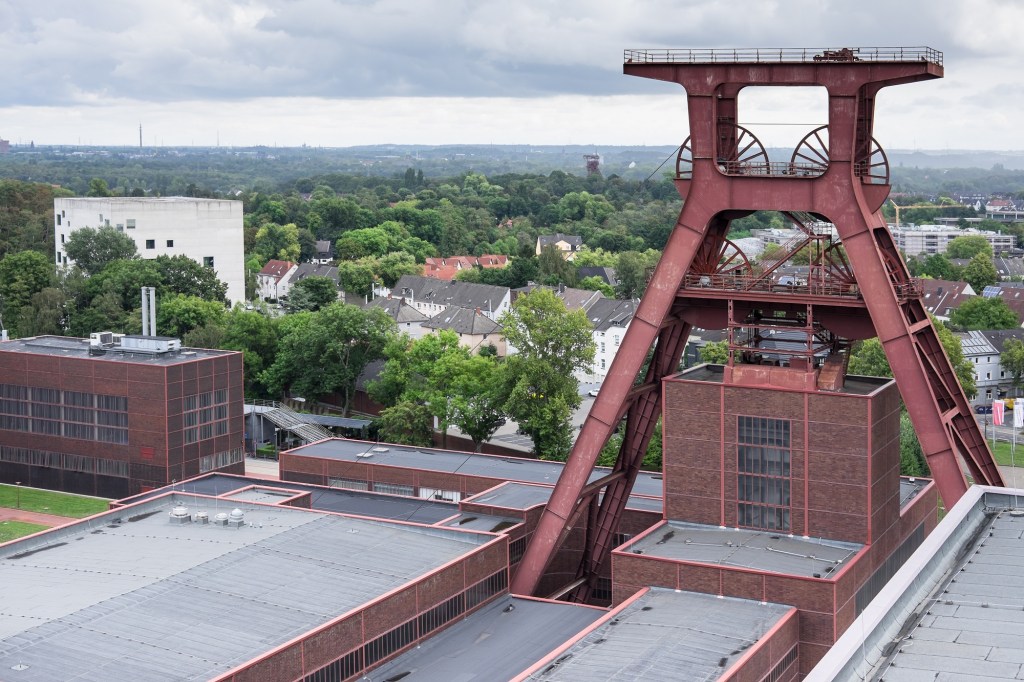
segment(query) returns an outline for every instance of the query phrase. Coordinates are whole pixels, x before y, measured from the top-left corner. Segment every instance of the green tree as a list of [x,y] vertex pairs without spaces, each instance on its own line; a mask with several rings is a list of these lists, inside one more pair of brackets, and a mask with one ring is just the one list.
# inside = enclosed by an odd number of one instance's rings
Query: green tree
[[210,301],[222,302],[226,300],[227,284],[218,278],[215,271],[184,255],[167,256],[162,254],[153,260],[162,281],[162,289],[164,293],[173,293],[193,296]]
[[238,305],[225,315],[224,331],[219,348],[243,352],[245,390],[248,397],[270,397],[261,379],[261,375],[273,362],[277,351],[278,337],[271,319],[267,316],[259,312],[245,310]]
[[138,252],[135,242],[115,228],[105,227],[97,228],[85,227],[71,232],[64,245],[64,249],[69,259],[73,260],[82,270],[91,275],[97,274],[113,261],[138,258]]
[[560,299],[547,289],[536,289],[517,298],[515,305],[499,319],[507,340],[519,353],[508,357],[506,374],[508,395],[506,411],[519,425],[519,429],[533,439],[535,453],[544,458],[564,460],[572,446],[570,415],[581,403],[575,372],[588,369],[593,361],[595,350],[589,322],[583,310],[568,312]]
[[1000,358],[1000,363],[1002,368],[1011,373],[1011,382],[1014,387],[1020,387],[1024,373],[1024,344],[1018,339],[1008,339],[1004,345]]
[[395,333],[395,323],[383,310],[376,308],[363,309],[337,302],[314,313],[295,313],[284,327],[274,362],[263,374],[263,379],[271,393],[280,394],[288,391],[315,400],[333,393],[339,397],[343,411],[347,415],[358,377],[368,363],[381,357],[386,343]]
[[293,223],[282,225],[275,223],[265,223],[256,231],[255,238],[254,252],[260,255],[264,263],[269,260],[274,259],[295,262],[299,260],[301,253],[297,226]]
[[577,287],[583,289],[601,292],[606,298],[615,298],[615,293],[613,287],[606,282],[600,277],[595,275],[584,278],[577,283]]
[[460,372],[452,378],[451,387],[453,414],[452,423],[473,441],[476,452],[479,452],[484,442],[488,441],[497,429],[506,422],[505,407],[508,397],[505,391],[507,384],[504,378],[505,365],[498,357],[482,353],[478,355],[471,355],[461,363]]
[[950,316],[950,324],[958,328],[968,330],[982,330],[1011,329],[1020,326],[1020,321],[1017,316],[1001,298],[997,297],[986,298],[981,296],[975,296],[970,298],[953,311]]
[[968,264],[963,267],[961,274],[962,279],[970,284],[977,294],[981,294],[985,287],[998,283],[1000,278],[997,270],[991,259],[991,255],[983,253],[979,253],[972,257]]
[[[933,326],[965,394],[969,399],[974,397],[977,393],[973,363],[964,357],[961,342],[951,331],[932,317]],[[848,370],[850,374],[867,376],[888,377],[893,376],[881,342],[876,337],[856,343],[850,358]]]
[[338,289],[333,279],[323,276],[310,276],[301,280],[291,287],[286,305],[287,309],[291,312],[306,310],[311,311],[316,311],[338,300]]
[[411,254],[403,251],[396,251],[385,255],[377,261],[376,271],[384,285],[392,288],[403,275],[418,275],[422,273],[422,267]]
[[410,401],[402,401],[381,411],[375,422],[377,426],[380,439],[390,443],[417,446],[431,446],[433,434],[430,411],[427,406]]
[[17,253],[9,253],[0,260],[0,315],[7,313],[8,324],[16,324],[22,308],[30,305],[33,296],[52,284],[54,278],[53,267],[46,256],[36,251],[25,251]]
[[648,267],[647,261],[641,253],[633,251],[620,253],[616,265],[616,276],[619,281],[617,293],[621,299],[641,298],[647,286]]
[[222,303],[214,301],[210,301],[192,295],[172,294],[161,298],[157,310],[157,327],[163,335],[179,338],[183,338],[192,331],[210,324],[221,324],[225,314],[225,309]]
[[716,342],[710,342],[701,347],[699,353],[702,362],[714,364],[727,364],[729,355],[728,350],[728,343],[724,341],[718,341]]
[[21,308],[16,327],[18,334],[22,336],[53,335],[61,335],[65,333],[67,300],[63,291],[55,287],[47,287],[32,295],[30,304]]
[[953,264],[945,254],[932,254],[925,259],[920,268],[920,274],[929,276],[935,279],[939,279],[951,281],[956,281],[960,279],[960,268]]
[[455,332],[444,330],[436,334],[429,334],[415,341],[404,335],[394,339],[384,348],[384,354],[387,359],[377,381],[372,383],[369,390],[371,397],[384,405],[396,405],[402,403],[412,403],[425,405],[431,415],[437,417],[439,426],[446,439],[448,430],[454,415],[452,380],[465,372],[464,364],[470,357],[469,350],[460,345],[458,336]]
[[930,472],[921,447],[912,423],[907,412],[903,410],[900,415],[900,474],[906,476],[928,476]]
[[338,261],[339,288],[348,293],[366,297],[370,294],[374,282],[378,280],[378,275],[376,270],[377,260],[370,258],[357,261]]
[[101,178],[94,178],[90,181],[87,196],[92,197],[109,197],[113,195],[109,188],[107,181]]
[[946,252],[949,258],[956,259],[971,259],[980,254],[985,254],[990,260],[993,255],[993,251],[991,245],[985,237],[981,235],[965,235],[967,236],[956,237],[948,243]]

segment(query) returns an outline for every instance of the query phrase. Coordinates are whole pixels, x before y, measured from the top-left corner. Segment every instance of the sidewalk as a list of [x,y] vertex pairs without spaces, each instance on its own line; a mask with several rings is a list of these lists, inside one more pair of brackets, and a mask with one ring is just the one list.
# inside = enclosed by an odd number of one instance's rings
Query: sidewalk
[[76,521],[79,519],[17,509],[5,508],[0,508],[0,521],[18,521],[39,524],[51,527],[55,527],[65,525]]

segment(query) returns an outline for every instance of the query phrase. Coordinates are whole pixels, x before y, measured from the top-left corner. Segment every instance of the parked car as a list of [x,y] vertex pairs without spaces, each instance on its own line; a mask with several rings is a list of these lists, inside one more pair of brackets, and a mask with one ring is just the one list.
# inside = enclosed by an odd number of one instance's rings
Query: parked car
[[975,406],[975,412],[978,414],[992,414],[992,409],[991,405],[985,404],[980,404]]
[[599,389],[593,389],[588,392],[588,396],[594,397],[598,396],[599,392]]

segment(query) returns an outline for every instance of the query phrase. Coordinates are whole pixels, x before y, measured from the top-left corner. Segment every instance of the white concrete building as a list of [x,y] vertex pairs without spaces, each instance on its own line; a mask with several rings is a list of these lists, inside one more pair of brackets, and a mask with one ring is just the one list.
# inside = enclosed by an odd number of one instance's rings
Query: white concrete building
[[215,270],[219,278],[227,284],[227,298],[233,303],[245,300],[245,285],[243,227],[243,209],[241,201],[180,197],[145,198],[133,197],[97,197],[93,198],[54,198],[54,228],[57,262],[60,266],[72,264],[62,247],[72,232],[85,227],[113,227],[134,239],[142,258],[150,259],[162,255],[184,255]]
[[966,229],[941,225],[902,225],[890,227],[896,246],[908,256],[928,255],[946,253],[950,241],[960,236],[982,236],[989,242],[996,254],[1009,251],[1015,247],[1015,237],[1011,234],[1003,234],[999,232],[982,231],[970,228]]

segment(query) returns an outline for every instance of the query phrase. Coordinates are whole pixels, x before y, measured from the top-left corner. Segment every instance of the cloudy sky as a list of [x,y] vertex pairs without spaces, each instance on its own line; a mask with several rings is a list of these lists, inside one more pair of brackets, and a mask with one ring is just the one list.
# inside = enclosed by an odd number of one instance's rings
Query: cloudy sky
[[[14,143],[136,145],[141,122],[145,145],[209,145],[346,146],[383,143],[608,144],[677,145],[686,136],[685,99],[679,86],[621,75],[624,48],[886,46],[929,46],[944,52],[945,79],[891,88],[879,94],[875,137],[888,149],[1024,149],[1019,119],[1023,111],[1024,3],[1019,0],[616,0],[4,0],[0,8],[0,134]],[[741,117],[768,146],[785,145],[811,128],[763,124],[786,120],[811,125],[824,124],[824,101],[813,93],[789,90],[752,93],[741,101]]]

